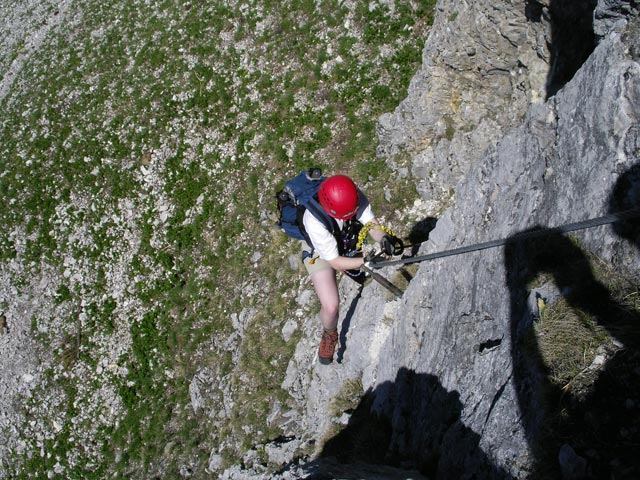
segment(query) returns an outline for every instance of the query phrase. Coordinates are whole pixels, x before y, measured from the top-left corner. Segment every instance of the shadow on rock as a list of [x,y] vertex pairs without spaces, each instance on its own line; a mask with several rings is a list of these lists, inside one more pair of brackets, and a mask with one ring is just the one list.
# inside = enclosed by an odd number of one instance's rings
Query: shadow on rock
[[[551,40],[549,48],[551,54],[549,71],[546,84],[547,98],[556,94],[566,83],[570,81],[595,48],[596,39],[593,28],[593,13],[597,4],[597,0],[551,0],[548,11],[550,15],[551,31]],[[536,16],[538,20],[543,13],[542,2],[527,0],[525,9],[525,13],[530,21],[536,21]]]
[[[535,457],[534,478],[584,478],[588,479],[615,478],[621,479],[640,478],[640,463],[637,454],[640,441],[640,316],[636,302],[635,309],[624,302],[603,281],[602,265],[598,266],[600,275],[596,275],[594,264],[573,240],[551,231],[545,236],[528,239],[514,238],[505,247],[505,264],[510,295],[511,339],[514,374],[519,406],[529,445]],[[534,311],[529,300],[530,290],[538,281],[552,281],[563,300],[573,310],[558,319],[557,329],[573,318],[604,329],[610,338],[608,350],[601,350],[600,360],[584,368],[569,381],[560,383],[552,375],[549,355],[543,355],[545,337],[536,332],[534,320],[549,330],[544,318]],[[578,341],[578,333],[566,340],[568,346]],[[547,337],[555,332],[546,330]],[[608,279],[623,282],[622,278]],[[633,284],[626,283],[633,292]]]
[[356,295],[353,299],[347,312],[341,324],[340,332],[339,337],[339,347],[336,353],[336,363],[342,363],[347,346],[347,336],[354,313],[360,298],[361,298],[363,288],[364,287],[360,286]]
[[438,219],[434,217],[425,217],[424,219],[417,222],[413,225],[408,237],[409,241],[413,243],[419,243],[426,242],[429,238],[430,233],[436,226]]
[[347,427],[325,444],[320,459],[333,459],[341,464],[377,464],[417,471],[430,479],[455,479],[464,478],[487,479],[504,479],[512,478],[499,468],[493,465],[491,461],[479,448],[480,436],[465,426],[460,420],[461,406],[458,392],[446,392],[435,375],[419,374],[403,367],[398,373],[394,382],[386,382],[365,394],[352,414]]
[[[615,213],[640,208],[640,164],[636,164],[624,172],[620,177],[611,193],[609,200],[609,213]],[[630,242],[640,250],[640,218],[613,223],[613,230],[618,236]],[[629,146],[625,145],[625,150],[636,151],[640,151],[640,126],[635,126],[627,134],[625,143],[629,143]]]
[[421,243],[428,241],[430,233],[436,226],[437,222],[437,218],[433,217],[426,217],[426,218],[414,224],[408,236],[408,239],[411,245],[411,256],[415,256],[418,252]]

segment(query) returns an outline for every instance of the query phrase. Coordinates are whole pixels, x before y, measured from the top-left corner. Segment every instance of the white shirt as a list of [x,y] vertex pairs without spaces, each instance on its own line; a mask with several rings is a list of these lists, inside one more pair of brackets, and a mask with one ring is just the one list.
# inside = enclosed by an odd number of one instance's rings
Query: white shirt
[[[338,257],[339,253],[336,239],[320,220],[319,220],[308,210],[306,210],[303,217],[303,224],[317,254],[322,260],[330,261]],[[355,218],[364,225],[375,218],[368,200],[361,193],[360,198],[366,201],[366,206],[360,215]],[[344,222],[343,220],[335,219],[339,228],[342,229]]]

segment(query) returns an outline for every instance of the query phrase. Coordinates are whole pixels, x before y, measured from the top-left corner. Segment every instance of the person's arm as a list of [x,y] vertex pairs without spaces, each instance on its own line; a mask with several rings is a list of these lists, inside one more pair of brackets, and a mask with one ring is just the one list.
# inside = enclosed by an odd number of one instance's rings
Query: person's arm
[[379,244],[385,233],[382,229],[375,227],[380,224],[376,219],[370,204],[366,196],[359,190],[359,202],[362,202],[359,206],[359,215],[356,219],[364,225],[371,223],[374,224],[369,230],[368,234]]
[[379,243],[382,239],[384,237],[385,233],[382,229],[376,227],[375,225],[379,225],[379,222],[374,218],[369,222],[375,224],[371,228],[368,233],[375,241]]
[[380,244],[381,251],[390,256],[403,254],[404,246],[402,240],[393,235],[390,231],[386,231],[381,227],[375,227],[380,224],[374,217],[368,222],[374,224],[369,231],[369,235]]
[[351,257],[339,256],[327,261],[334,269],[339,271],[350,270],[356,270],[361,268],[364,261],[363,257]]
[[[364,263],[364,259],[361,257],[351,257],[339,256],[327,262],[336,270],[343,271],[345,270],[360,269]],[[386,233],[382,230],[374,226],[380,223],[374,218],[369,222],[375,224],[369,231],[368,233],[375,241],[380,242]]]

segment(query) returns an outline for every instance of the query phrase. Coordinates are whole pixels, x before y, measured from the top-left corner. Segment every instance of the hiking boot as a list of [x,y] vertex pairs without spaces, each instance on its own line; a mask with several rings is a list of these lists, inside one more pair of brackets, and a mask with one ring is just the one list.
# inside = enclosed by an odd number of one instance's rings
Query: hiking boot
[[331,363],[333,359],[334,350],[338,341],[338,334],[337,330],[329,332],[323,330],[322,336],[320,342],[318,353],[320,363],[326,365]]

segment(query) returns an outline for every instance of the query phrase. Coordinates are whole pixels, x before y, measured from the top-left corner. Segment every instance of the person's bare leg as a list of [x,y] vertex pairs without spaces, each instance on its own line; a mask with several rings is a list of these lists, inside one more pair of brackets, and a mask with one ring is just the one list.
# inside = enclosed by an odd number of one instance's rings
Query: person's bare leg
[[322,324],[325,331],[329,332],[337,329],[339,309],[339,295],[335,276],[335,272],[331,267],[314,272],[310,277],[321,305],[319,316]]

